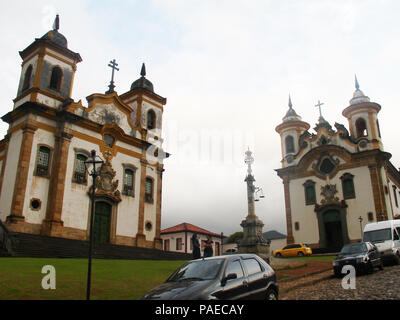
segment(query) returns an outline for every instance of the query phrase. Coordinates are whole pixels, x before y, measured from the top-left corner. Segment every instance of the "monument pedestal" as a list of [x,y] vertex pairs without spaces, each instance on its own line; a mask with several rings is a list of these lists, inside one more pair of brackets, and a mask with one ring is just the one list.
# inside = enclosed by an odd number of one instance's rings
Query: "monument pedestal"
[[244,235],[242,240],[240,241],[239,246],[238,253],[251,253],[259,255],[263,259],[269,263],[270,259],[270,245],[268,241],[263,238],[262,233],[262,229],[264,225],[262,221],[255,215],[248,215],[245,220],[242,221],[241,226],[242,226]]

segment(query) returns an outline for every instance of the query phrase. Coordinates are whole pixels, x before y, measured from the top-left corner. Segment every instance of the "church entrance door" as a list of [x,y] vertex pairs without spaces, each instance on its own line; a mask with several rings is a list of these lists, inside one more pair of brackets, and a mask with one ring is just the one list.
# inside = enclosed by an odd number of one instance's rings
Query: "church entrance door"
[[111,214],[112,206],[105,202],[96,202],[95,207],[95,214],[93,232],[94,232],[93,237],[95,243],[110,243],[110,234]]
[[325,228],[326,242],[326,246],[330,251],[334,252],[340,251],[344,243],[343,238],[342,225],[339,210],[330,210],[325,212],[323,216]]

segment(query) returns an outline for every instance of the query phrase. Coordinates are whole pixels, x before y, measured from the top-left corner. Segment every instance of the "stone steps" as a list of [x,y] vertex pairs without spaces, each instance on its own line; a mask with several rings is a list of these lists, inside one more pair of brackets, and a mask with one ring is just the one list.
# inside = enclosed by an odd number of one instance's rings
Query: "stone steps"
[[[87,258],[89,250],[89,243],[84,241],[60,238],[20,233],[10,232],[9,234],[12,242],[12,256],[19,257],[54,258]],[[163,260],[186,260],[191,259],[191,255],[171,252],[165,252],[161,250],[135,247],[107,244],[94,244],[92,257],[99,259],[140,259]]]

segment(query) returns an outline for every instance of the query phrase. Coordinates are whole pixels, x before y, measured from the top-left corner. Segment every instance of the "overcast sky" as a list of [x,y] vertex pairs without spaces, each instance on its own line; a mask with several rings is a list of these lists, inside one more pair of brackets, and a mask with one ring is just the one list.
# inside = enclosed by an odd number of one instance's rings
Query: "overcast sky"
[[[354,90],[354,73],[358,77],[361,91],[382,106],[379,118],[385,150],[392,153],[392,164],[400,167],[400,152],[398,148],[398,112],[400,61],[400,23],[398,19],[400,1],[369,0],[349,1],[308,0],[256,1],[221,0],[87,1],[13,1],[1,2],[0,25],[2,32],[0,73],[2,81],[0,88],[0,111],[3,116],[12,109],[20,75],[21,59],[18,53],[51,28],[56,14],[60,15],[60,31],[68,40],[68,47],[82,56],[83,61],[78,65],[72,95],[73,99],[87,105],[86,97],[93,93],[106,92],[110,77],[109,61],[115,58],[121,70],[115,74],[116,91],[121,94],[129,90],[131,83],[138,78],[142,62],[146,63],[147,77],[153,84],[156,93],[167,98],[163,122],[164,147],[172,156],[164,162],[162,228],[188,222],[217,233],[229,234],[241,230],[240,223],[247,214],[244,153],[249,145],[254,154],[254,172],[257,186],[263,187],[266,198],[256,203],[256,213],[265,224],[264,231],[273,229],[286,233],[283,183],[274,170],[281,166],[280,136],[274,131],[288,109],[288,95],[291,94],[294,109],[313,129],[319,116],[315,103],[323,102],[323,117],[333,125],[336,121],[349,126],[341,111],[348,106]],[[8,126],[4,122],[0,126],[0,137],[5,136]]]

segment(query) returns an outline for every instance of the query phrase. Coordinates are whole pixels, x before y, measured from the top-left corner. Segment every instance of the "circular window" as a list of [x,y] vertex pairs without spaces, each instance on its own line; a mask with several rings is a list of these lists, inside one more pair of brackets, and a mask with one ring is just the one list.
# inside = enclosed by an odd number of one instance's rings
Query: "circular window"
[[145,225],[145,227],[147,231],[151,231],[152,227],[152,223],[151,222],[147,222]]
[[30,203],[30,205],[31,209],[35,210],[39,210],[41,207],[41,201],[38,199],[32,199]]

